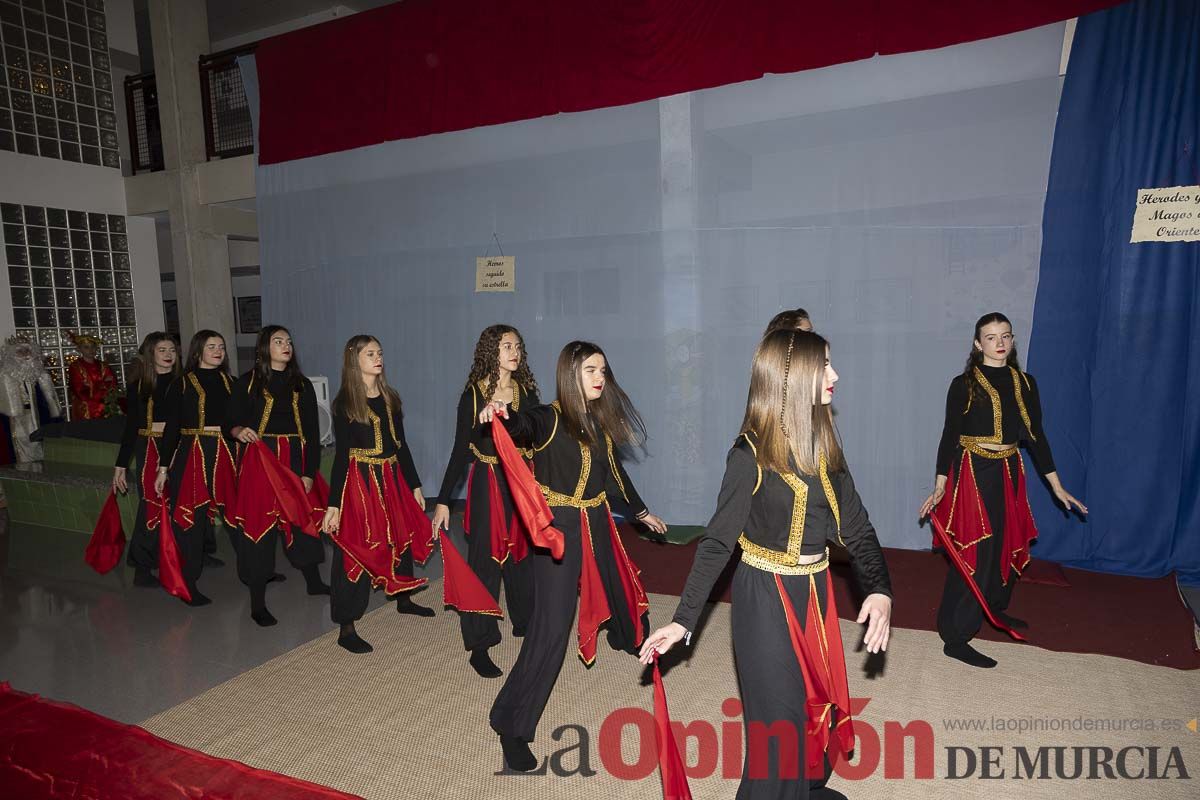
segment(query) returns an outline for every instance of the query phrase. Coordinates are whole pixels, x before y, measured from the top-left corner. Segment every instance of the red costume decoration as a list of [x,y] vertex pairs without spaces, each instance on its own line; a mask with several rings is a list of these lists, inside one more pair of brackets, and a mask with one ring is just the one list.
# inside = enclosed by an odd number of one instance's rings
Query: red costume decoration
[[89,363],[82,358],[78,358],[68,366],[68,382],[70,394],[70,411],[73,420],[96,419],[111,417],[120,413],[116,376],[111,368],[102,361],[98,360]]
[[113,569],[119,562],[125,547],[126,540],[118,507],[115,492],[110,492],[102,510],[85,551],[85,561],[100,574],[105,574]]

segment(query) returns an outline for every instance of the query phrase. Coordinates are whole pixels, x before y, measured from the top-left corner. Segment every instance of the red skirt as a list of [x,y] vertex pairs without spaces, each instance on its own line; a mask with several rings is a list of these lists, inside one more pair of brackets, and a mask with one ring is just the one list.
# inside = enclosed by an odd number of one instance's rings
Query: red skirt
[[471,465],[467,480],[466,507],[464,517],[464,533],[471,536],[471,498],[473,490],[473,483],[477,476],[477,468],[485,470],[486,474],[489,510],[488,514],[491,556],[497,563],[503,565],[511,556],[516,563],[522,560],[529,554],[529,542],[519,517],[514,511],[506,520],[503,498],[495,465],[476,462]]
[[227,524],[232,528],[235,523],[227,513],[236,501],[236,470],[232,454],[223,436],[194,436],[188,444],[181,443],[181,451],[176,455],[176,459],[182,457],[186,460],[179,476],[173,519],[182,530],[188,530],[194,525],[196,512],[206,509],[210,520],[215,521],[219,514],[223,515]]
[[299,478],[306,470],[304,449],[293,445],[290,436],[268,436],[261,439],[261,451],[256,443],[243,448],[238,474],[237,493],[231,515],[247,537],[256,543],[272,528],[279,527],[289,547],[292,543],[292,527],[300,528],[306,535],[317,536],[328,502],[329,488],[323,477],[317,472],[311,489],[306,493]]
[[[1001,533],[1003,546],[998,562],[1002,580],[1006,584],[1013,572],[1020,573],[1030,561],[1031,544],[1038,534],[1027,496],[1024,462],[1015,450],[996,453],[980,448],[964,448],[959,465],[952,469],[948,478],[946,494],[932,514],[946,530],[968,571],[973,575],[977,562],[977,544],[994,535],[986,504],[1004,503],[1004,529]],[[988,498],[981,495],[976,472],[983,469],[1002,470],[1002,496]]]
[[351,457],[340,503],[340,525],[332,537],[342,551],[345,574],[355,583],[365,574],[376,588],[383,588],[388,595],[414,590],[429,583],[426,578],[415,578],[401,568],[401,558],[411,547],[413,560],[423,565],[433,552],[434,544],[431,523],[416,501],[395,460],[363,462]]

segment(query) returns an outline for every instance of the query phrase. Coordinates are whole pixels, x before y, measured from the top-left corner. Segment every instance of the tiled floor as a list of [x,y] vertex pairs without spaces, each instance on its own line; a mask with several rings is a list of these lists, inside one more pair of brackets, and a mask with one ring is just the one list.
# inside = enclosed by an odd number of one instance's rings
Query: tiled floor
[[[230,560],[224,567],[206,568],[199,587],[215,601],[210,606],[191,609],[159,589],[112,586],[53,577],[44,573],[10,569],[7,556],[12,538],[7,511],[0,511],[0,678],[17,689],[76,704],[121,721],[138,722],[333,629],[329,616],[329,597],[308,597],[301,577],[279,553],[276,568],[289,579],[268,586],[267,602],[279,625],[261,629],[249,619],[249,597]],[[419,592],[417,601],[441,609],[439,589]],[[373,593],[371,609],[385,602],[381,592]],[[327,580],[331,563],[328,557],[320,572]]]

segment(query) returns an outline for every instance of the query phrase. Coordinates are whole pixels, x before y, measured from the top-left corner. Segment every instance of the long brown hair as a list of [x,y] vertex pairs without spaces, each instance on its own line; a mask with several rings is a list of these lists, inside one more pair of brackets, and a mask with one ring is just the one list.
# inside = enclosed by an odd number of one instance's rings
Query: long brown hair
[[[981,350],[975,347],[975,342],[980,342],[982,328],[993,323],[999,323],[1008,324],[1011,332],[1012,326],[1011,322],[1002,312],[991,312],[984,315],[976,322],[969,354],[962,374],[973,398],[980,398],[984,396],[985,392],[976,379],[974,373],[975,368],[983,365],[983,354]],[[1006,364],[1020,371],[1020,364],[1015,339],[1006,359]]]
[[[639,446],[646,441],[646,430],[643,420],[631,401],[618,384],[610,361],[597,344],[581,341],[573,341],[566,345],[560,353],[556,369],[557,398],[568,430],[574,438],[587,445],[593,445],[606,433],[617,446]],[[604,356],[606,365],[606,381],[604,390],[599,399],[590,402],[586,400],[581,374],[583,361],[596,354]]]
[[[343,414],[352,421],[364,424],[368,423],[370,418],[365,384],[358,361],[358,357],[362,350],[372,343],[381,346],[378,339],[370,335],[360,334],[352,337],[347,341],[343,351],[343,364],[340,388],[334,400],[333,409],[335,413]],[[401,412],[401,402],[399,394],[387,383],[385,371],[381,370],[377,385],[381,392],[390,414],[396,415]]]
[[225,346],[225,356],[218,369],[227,374],[229,373],[229,357],[227,340],[220,333],[210,329],[201,329],[195,333],[191,340],[184,370],[193,371],[199,368],[205,345],[210,338],[219,338]]
[[822,403],[823,377],[828,356],[828,342],[813,332],[778,330],[767,335],[759,344],[754,356],[742,433],[752,433],[756,438],[757,462],[764,468],[780,473],[800,472],[811,475],[818,473],[819,457],[824,454],[829,471],[840,471],[846,466],[832,417],[831,406]]
[[139,396],[143,402],[152,395],[156,384],[157,374],[154,357],[154,352],[158,344],[166,341],[175,346],[177,351],[171,374],[174,379],[182,373],[180,356],[178,352],[178,347],[172,334],[162,331],[154,331],[146,335],[133,361],[129,381],[137,384]]
[[528,391],[538,394],[538,386],[530,367],[523,338],[517,328],[503,324],[495,324],[486,328],[481,332],[475,348],[472,366],[467,381],[466,389],[484,382],[485,387],[484,396],[485,402],[490,401],[499,381],[499,347],[502,337],[509,333],[516,335],[519,343],[520,363],[511,378]]

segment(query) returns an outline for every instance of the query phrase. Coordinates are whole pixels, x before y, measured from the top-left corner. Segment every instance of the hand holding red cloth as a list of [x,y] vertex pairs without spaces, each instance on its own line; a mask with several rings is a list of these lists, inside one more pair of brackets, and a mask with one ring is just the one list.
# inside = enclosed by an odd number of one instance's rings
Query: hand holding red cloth
[[555,560],[561,560],[564,552],[563,534],[553,526],[553,514],[527,464],[515,446],[506,428],[498,417],[492,419],[492,436],[497,456],[504,468],[515,509],[525,525],[535,546],[549,549]]
[[125,547],[126,541],[115,491],[110,491],[102,509],[91,537],[85,551],[85,560],[98,574],[106,574],[118,564]]

